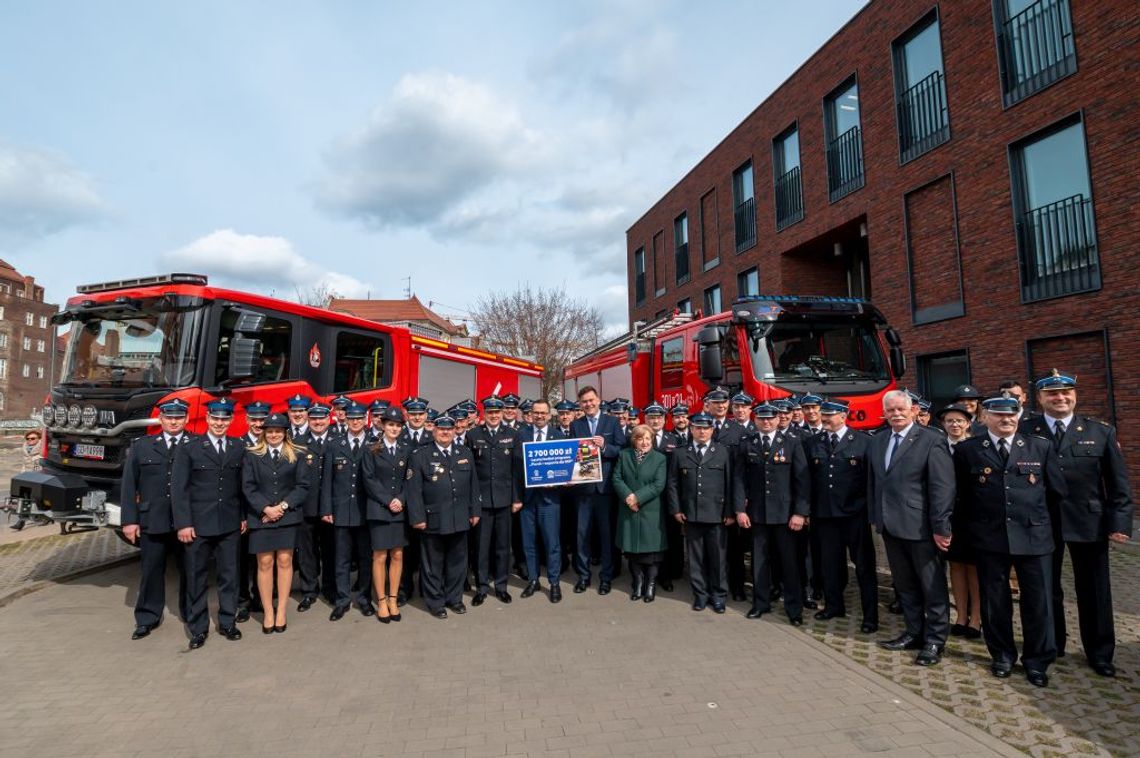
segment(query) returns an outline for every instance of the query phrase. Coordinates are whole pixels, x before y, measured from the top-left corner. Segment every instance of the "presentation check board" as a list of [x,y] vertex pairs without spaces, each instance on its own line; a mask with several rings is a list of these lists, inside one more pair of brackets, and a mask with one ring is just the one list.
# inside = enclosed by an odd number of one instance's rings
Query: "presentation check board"
[[525,484],[526,488],[560,486],[601,482],[602,478],[601,451],[591,438],[579,439],[563,439],[523,443],[523,454],[525,466]]

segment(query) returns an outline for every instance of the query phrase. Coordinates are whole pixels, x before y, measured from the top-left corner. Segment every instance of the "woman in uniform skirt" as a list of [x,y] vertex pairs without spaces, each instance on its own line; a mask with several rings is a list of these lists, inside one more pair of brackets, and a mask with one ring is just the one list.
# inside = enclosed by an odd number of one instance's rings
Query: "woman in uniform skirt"
[[[246,451],[242,480],[249,517],[249,552],[257,556],[257,586],[264,610],[263,633],[286,631],[286,608],[293,575],[293,556],[298,528],[303,518],[303,506],[309,490],[309,452],[287,439],[288,419],[282,414],[271,414],[265,421],[263,439]],[[273,598],[275,566],[277,585],[281,589],[274,607]]]
[[373,585],[377,598],[377,620],[382,623],[402,620],[397,601],[403,567],[403,549],[407,543],[403,487],[407,473],[407,460],[412,448],[401,436],[404,425],[403,413],[396,407],[389,407],[380,412],[382,435],[361,460],[361,473],[367,498],[366,513],[371,537]]
[[[964,514],[957,510],[951,517],[952,531],[955,537],[946,555],[950,568],[950,583],[956,611],[957,622],[951,626],[950,635],[973,639],[981,638],[981,600],[975,553],[967,537],[967,527],[961,522]],[[939,421],[946,432],[951,452],[957,444],[971,437],[972,416],[967,405],[955,403],[947,406],[938,413]]]

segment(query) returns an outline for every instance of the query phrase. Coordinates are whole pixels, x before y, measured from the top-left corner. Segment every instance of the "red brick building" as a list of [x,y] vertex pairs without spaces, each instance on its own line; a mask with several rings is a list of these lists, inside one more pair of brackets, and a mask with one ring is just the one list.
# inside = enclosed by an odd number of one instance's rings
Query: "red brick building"
[[49,320],[59,309],[56,305],[44,302],[44,291],[42,286],[36,284],[34,277],[21,274],[5,261],[0,260],[0,420],[28,420],[33,412],[41,411],[53,378],[53,350],[55,342],[55,328]]
[[1121,1],[1023,0],[872,0],[640,218],[627,232],[630,320],[651,319],[677,307],[721,311],[739,294],[773,293],[870,297],[902,334],[910,368],[903,382],[939,402],[966,380],[990,391],[1007,377],[1027,381],[1057,367],[1078,375],[1081,410],[1124,425],[1121,436],[1134,473],[1140,474],[1140,439],[1127,422],[1140,416],[1140,271],[1135,246],[1140,234],[1137,191],[1140,118],[1136,86],[1140,63],[1135,3]]

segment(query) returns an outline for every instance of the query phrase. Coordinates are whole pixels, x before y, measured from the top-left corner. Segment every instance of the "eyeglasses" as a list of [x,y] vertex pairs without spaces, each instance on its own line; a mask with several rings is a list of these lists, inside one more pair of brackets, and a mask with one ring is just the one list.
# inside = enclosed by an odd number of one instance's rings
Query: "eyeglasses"
[[25,441],[28,442],[38,442],[40,439],[40,437],[34,435],[30,435],[25,437]]

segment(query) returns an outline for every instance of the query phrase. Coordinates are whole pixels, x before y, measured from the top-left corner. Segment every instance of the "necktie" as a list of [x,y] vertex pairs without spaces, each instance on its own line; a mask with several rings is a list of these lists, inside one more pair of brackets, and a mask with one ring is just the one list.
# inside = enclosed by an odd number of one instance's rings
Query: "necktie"
[[393,446],[388,446],[388,451],[391,456],[395,457],[396,453],[396,448]]
[[588,421],[590,430],[591,436],[596,436],[597,419],[596,417],[589,417]]
[[539,429],[541,430],[537,430],[536,441],[543,442],[545,438],[544,430]]
[[279,458],[279,451],[277,450],[273,450],[271,454],[273,462],[276,464]]
[[998,451],[1002,461],[1004,463],[1008,462],[1009,452],[1008,441],[1004,438],[1000,438],[998,442]]
[[1063,421],[1058,420],[1055,424],[1054,429],[1054,445],[1055,449],[1059,450],[1063,442],[1065,431],[1065,425]]
[[360,443],[359,439],[355,438],[352,441],[352,451],[354,454],[358,452]]
[[765,455],[769,454],[771,449],[771,442],[768,436],[764,435],[762,438],[762,450]]
[[293,430],[293,437],[298,437],[301,433],[300,427],[294,427]]
[[902,440],[902,435],[896,433],[892,435],[893,443],[888,456],[887,463],[888,469],[892,463],[900,445]]
[[698,460],[702,460],[705,453],[705,445],[698,445],[697,452]]
[[217,439],[217,448],[219,455],[224,455],[224,439]]
[[832,433],[830,436],[830,452],[833,453],[838,444],[839,439],[837,434]]
[[440,451],[442,456],[445,460],[449,458],[450,450],[448,449],[444,449]]

